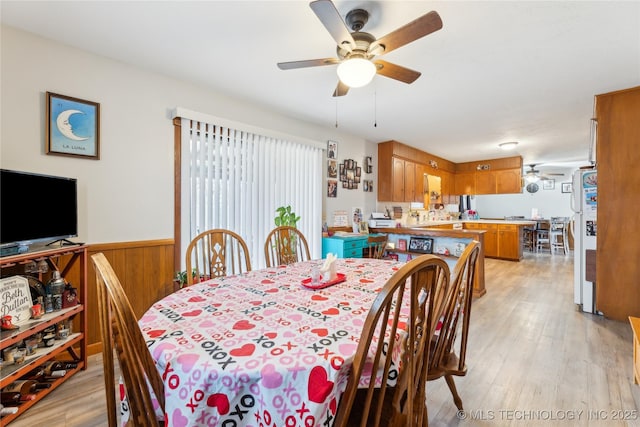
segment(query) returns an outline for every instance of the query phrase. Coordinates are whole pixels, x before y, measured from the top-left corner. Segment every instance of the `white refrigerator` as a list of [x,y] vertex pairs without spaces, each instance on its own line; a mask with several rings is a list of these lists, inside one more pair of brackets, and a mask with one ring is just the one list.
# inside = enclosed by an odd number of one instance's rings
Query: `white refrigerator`
[[587,277],[593,280],[593,274],[587,273],[587,258],[587,251],[594,251],[589,254],[595,257],[597,228],[597,171],[593,169],[577,170],[573,176],[573,189],[571,197],[571,208],[575,212],[572,230],[574,239],[574,301],[583,312],[597,313],[595,297],[595,282],[587,280]]

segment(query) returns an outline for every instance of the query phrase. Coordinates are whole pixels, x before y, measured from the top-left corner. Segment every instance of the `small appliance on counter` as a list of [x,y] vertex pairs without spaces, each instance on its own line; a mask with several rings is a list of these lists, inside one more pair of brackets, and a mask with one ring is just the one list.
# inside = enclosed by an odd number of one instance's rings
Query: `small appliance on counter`
[[392,228],[396,227],[396,221],[390,218],[383,213],[379,213],[373,212],[368,222],[370,227],[375,228]]

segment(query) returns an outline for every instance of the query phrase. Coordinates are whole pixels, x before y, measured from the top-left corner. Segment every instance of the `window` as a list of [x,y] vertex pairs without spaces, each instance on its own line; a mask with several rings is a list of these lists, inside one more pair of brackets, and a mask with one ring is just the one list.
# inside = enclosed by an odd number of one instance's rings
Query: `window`
[[324,144],[313,141],[296,142],[291,139],[269,135],[272,131],[258,129],[209,116],[206,121],[189,119],[182,115],[180,138],[180,193],[181,204],[176,208],[179,212],[180,232],[176,239],[176,247],[180,241],[180,266],[184,264],[184,250],[192,238],[202,231],[215,228],[225,228],[240,234],[248,245],[253,269],[266,266],[264,255],[264,242],[269,231],[275,227],[274,220],[277,207],[289,205],[301,218],[298,226],[309,242],[312,258],[321,258],[322,184],[324,170],[323,153]]

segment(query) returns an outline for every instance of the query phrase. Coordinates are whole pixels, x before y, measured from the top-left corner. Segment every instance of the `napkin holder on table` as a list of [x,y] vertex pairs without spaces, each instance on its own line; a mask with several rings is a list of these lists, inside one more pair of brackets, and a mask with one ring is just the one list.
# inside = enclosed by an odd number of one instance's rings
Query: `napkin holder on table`
[[331,253],[328,253],[324,263],[320,271],[322,275],[324,281],[331,281],[335,280],[337,276],[336,265],[335,260],[336,262],[337,257]]

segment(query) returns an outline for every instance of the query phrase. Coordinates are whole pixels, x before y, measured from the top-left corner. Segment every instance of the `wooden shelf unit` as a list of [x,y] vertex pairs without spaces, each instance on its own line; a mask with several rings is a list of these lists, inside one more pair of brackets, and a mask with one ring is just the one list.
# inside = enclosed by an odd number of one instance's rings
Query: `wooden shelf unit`
[[3,388],[50,360],[56,359],[63,360],[72,360],[77,362],[77,368],[68,370],[65,376],[51,381],[51,388],[37,391],[35,400],[22,402],[17,413],[4,416],[0,419],[0,424],[5,425],[12,421],[79,371],[87,369],[87,316],[84,303],[87,297],[87,247],[83,245],[43,248],[25,253],[0,258],[0,276],[5,277],[24,274],[24,265],[31,261],[46,261],[49,267],[49,273],[37,273],[39,281],[45,283],[53,270],[60,271],[62,278],[73,277],[78,293],[78,305],[45,314],[40,319],[32,319],[20,325],[18,329],[1,332],[0,337],[0,351],[12,346],[23,340],[48,328],[63,320],[74,319],[73,333],[64,340],[55,340],[54,345],[50,347],[38,347],[34,355],[27,356],[22,364],[4,365],[0,374],[0,388]]

